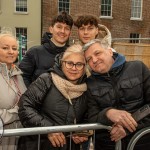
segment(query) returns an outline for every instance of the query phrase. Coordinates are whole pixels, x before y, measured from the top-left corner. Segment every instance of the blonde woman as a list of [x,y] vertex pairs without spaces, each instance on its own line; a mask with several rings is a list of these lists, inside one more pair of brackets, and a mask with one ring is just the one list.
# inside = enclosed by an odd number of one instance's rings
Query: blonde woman
[[[25,93],[21,98],[19,111],[19,115],[22,123],[25,127],[37,127],[50,126],[67,125],[83,123],[87,108],[87,104],[85,92],[87,89],[85,82],[86,75],[85,74],[86,63],[82,49],[81,45],[73,45],[68,48],[63,54],[57,56],[55,60],[55,64],[53,68],[47,73],[43,74],[33,83],[31,85]],[[40,148],[43,150],[68,150],[69,146],[70,140],[68,136],[69,133],[65,133],[59,132],[61,133],[50,133],[46,136],[42,136],[41,139]],[[37,136],[23,137],[21,141],[20,139],[19,149],[24,150],[37,150]],[[72,150],[80,150],[80,144],[88,139],[87,137],[82,137],[75,135],[77,136],[72,136]]]
[[[20,97],[24,92],[26,89],[21,75],[22,73],[18,67],[14,64],[18,56],[18,44],[16,38],[10,33],[0,33],[0,116],[3,123],[4,129],[12,129],[20,127],[20,123],[18,115],[18,104]],[[17,138],[13,137],[2,137],[0,146],[0,150],[14,150],[16,146]]]

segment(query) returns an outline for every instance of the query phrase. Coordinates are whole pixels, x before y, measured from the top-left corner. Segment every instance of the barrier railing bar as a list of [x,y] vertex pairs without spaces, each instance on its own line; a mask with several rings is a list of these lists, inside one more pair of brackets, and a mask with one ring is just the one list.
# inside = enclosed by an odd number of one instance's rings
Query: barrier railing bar
[[150,133],[150,127],[145,127],[147,128],[144,128],[138,131],[131,139],[128,145],[127,150],[133,150],[135,145],[139,139],[143,136],[148,133]]
[[[102,129],[111,130],[111,126],[107,126],[97,123],[93,124],[82,124],[70,125],[58,126],[42,127],[26,128],[10,129],[8,129],[4,130],[3,135],[4,136],[21,136],[32,135],[45,134],[59,132],[70,132],[74,131],[91,130]],[[120,141],[116,142],[115,150],[121,150],[121,139]]]
[[56,132],[67,132],[76,131],[97,129],[104,129],[111,130],[111,127],[109,126],[107,126],[99,124],[83,124],[81,125],[72,125],[58,126],[42,127],[26,128],[10,129],[4,130],[3,136],[13,136],[30,135],[45,134],[53,132],[53,133]]

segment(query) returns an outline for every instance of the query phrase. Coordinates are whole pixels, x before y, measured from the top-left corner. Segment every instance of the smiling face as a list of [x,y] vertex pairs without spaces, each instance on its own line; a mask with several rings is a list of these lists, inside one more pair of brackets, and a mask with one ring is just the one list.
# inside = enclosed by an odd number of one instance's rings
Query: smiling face
[[[72,52],[71,54],[65,57],[65,59],[63,59],[62,64],[62,70],[64,73],[67,79],[71,82],[75,84],[76,84],[78,80],[82,77],[85,72],[85,59],[83,55],[80,54],[82,53],[74,53]],[[73,67],[71,68],[67,66],[71,66],[69,65],[73,64]],[[83,68],[80,66],[83,65]],[[68,63],[70,64],[66,64],[66,62]],[[78,69],[79,67],[79,71]],[[68,69],[69,68],[71,69]]]
[[58,45],[62,44],[62,45],[66,43],[69,38],[69,37],[71,33],[71,27],[65,23],[58,22],[53,25],[55,26],[50,26],[50,28],[49,29],[52,34],[52,38],[55,44],[56,42]]
[[78,31],[78,35],[81,42],[84,44],[88,43],[90,40],[95,39],[98,33],[98,27],[94,26],[96,25],[91,25],[90,24],[86,25],[82,25],[81,27],[79,27]]
[[11,66],[16,60],[18,56],[18,47],[16,39],[8,35],[0,37],[0,62],[2,63],[6,63],[9,70],[11,67]]
[[113,53],[111,49],[104,49],[99,43],[95,43],[91,45],[85,52],[85,57],[87,61],[87,62],[92,70],[95,72],[100,73],[107,73],[110,69],[114,62],[114,61],[113,57],[112,59]]

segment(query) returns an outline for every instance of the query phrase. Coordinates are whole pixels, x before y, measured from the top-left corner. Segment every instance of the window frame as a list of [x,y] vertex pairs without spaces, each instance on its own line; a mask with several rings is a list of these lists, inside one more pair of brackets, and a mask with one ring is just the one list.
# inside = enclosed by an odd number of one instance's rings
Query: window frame
[[[28,37],[28,33],[27,35],[28,31],[27,27],[15,27],[15,32],[17,40],[18,38],[19,44],[19,52],[20,50],[20,41],[19,41],[21,37],[20,37],[16,34],[21,34],[21,35],[26,37],[25,45],[26,46],[21,48],[25,50],[23,51],[22,49],[21,52],[19,53],[22,53],[18,56],[22,57],[19,59],[21,60],[27,51],[27,47],[28,47],[27,43],[28,39],[27,41]],[[17,33],[17,29],[20,29],[18,30],[22,29],[22,30],[26,29],[26,32],[22,32],[26,34],[22,34],[21,32]]]
[[[142,20],[142,16],[143,6],[143,0],[140,0],[141,2],[140,6],[134,6],[136,5],[133,6],[132,4],[134,3],[135,5],[135,1],[140,1],[138,0],[131,0],[131,17],[130,20]],[[132,16],[135,12],[135,8],[140,9],[140,11],[141,12],[137,11],[139,12],[136,12],[136,16],[138,13],[140,13],[140,14],[140,17]]]
[[[140,43],[140,39],[141,35],[140,33],[130,33],[130,40],[129,42],[132,43]],[[136,36],[136,37],[131,37],[132,36]],[[136,38],[138,39],[133,39]],[[138,35],[138,38],[137,36]]]
[[[110,16],[109,14],[109,16],[103,15],[102,14],[102,5],[107,5],[108,6],[110,4],[102,4],[102,0],[101,0],[100,9],[100,14],[101,12],[100,17],[101,18],[113,19],[112,14],[112,10],[113,6],[112,8],[113,2],[113,0],[110,0],[111,4]],[[107,10],[106,9],[106,11],[107,11]]]
[[[65,8],[65,10],[60,10],[61,6],[60,8],[60,2],[62,2],[62,8],[64,8],[63,5],[64,0],[58,0],[58,13],[63,12],[61,11],[66,11],[69,15],[70,13],[70,0],[67,1],[69,2],[64,3],[65,7],[67,3],[69,6],[68,8]],[[67,9],[68,9],[68,10],[67,11]]]
[[15,13],[24,14],[28,14],[28,0],[26,0],[26,7],[27,11],[18,11],[16,10],[17,8],[17,0],[15,0],[15,9]]

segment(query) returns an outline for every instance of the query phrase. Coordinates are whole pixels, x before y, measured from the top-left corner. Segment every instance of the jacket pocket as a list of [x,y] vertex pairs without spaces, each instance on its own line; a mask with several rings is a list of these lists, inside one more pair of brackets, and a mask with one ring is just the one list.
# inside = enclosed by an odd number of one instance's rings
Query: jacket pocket
[[93,88],[92,95],[95,99],[101,108],[103,108],[111,106],[112,102],[111,101],[110,94],[111,88],[110,90],[107,86],[107,88],[103,87],[104,88],[94,89]]
[[140,78],[130,78],[132,79],[123,80],[120,85],[123,97],[125,97],[125,100],[130,101],[140,100],[143,94],[142,89],[143,84],[142,83],[139,79]]

